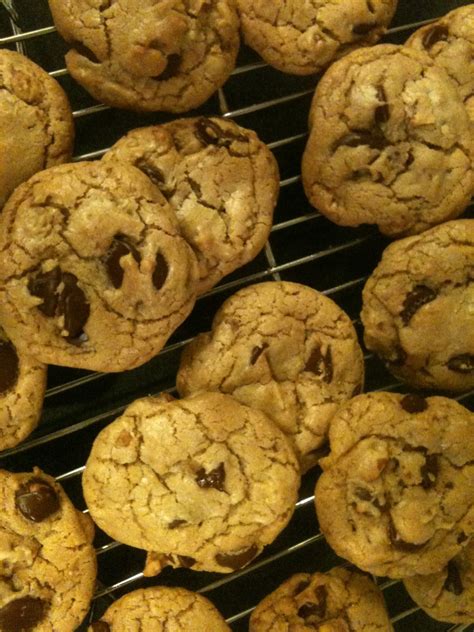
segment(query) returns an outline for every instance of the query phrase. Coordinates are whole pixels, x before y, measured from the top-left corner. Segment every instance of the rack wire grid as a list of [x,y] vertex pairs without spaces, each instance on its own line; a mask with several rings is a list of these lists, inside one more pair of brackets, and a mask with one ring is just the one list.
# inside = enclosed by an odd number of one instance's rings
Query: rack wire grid
[[[103,374],[50,366],[48,384],[41,424],[23,444],[0,454],[0,467],[14,471],[28,471],[35,465],[57,478],[78,508],[86,510],[81,489],[81,476],[92,442],[100,430],[121,413],[128,403],[141,396],[173,391],[181,348],[197,333],[208,330],[215,311],[229,295],[248,284],[269,279],[295,281],[309,285],[331,297],[349,314],[361,334],[359,315],[363,283],[376,265],[387,242],[374,227],[342,228],[331,223],[308,205],[300,181],[300,162],[307,135],[307,114],[318,76],[300,77],[286,75],[267,66],[249,49],[242,45],[237,67],[227,82],[197,113],[228,117],[256,131],[274,152],[281,171],[281,191],[270,238],[263,252],[255,260],[229,276],[199,300],[191,316],[177,330],[161,353],[147,364],[132,371],[116,374]],[[250,612],[260,600],[294,572],[324,571],[343,563],[327,545],[317,526],[313,503],[314,484],[319,473],[317,468],[305,475],[293,518],[287,528],[250,566],[228,575],[167,568],[155,579],[142,577],[145,553],[113,541],[97,529],[96,541],[99,566],[97,589],[91,610],[79,631],[86,630],[88,622],[99,617],[114,599],[136,588],[157,584],[182,586],[205,594],[220,609],[233,631],[247,630]],[[0,46],[23,52],[59,80],[72,102],[76,127],[75,161],[99,158],[117,139],[132,128],[171,120],[169,113],[140,114],[109,108],[96,102],[72,80],[64,66],[65,45],[54,28],[46,0],[0,0]],[[399,581],[376,578],[383,592],[396,632],[430,632],[474,630],[474,625],[454,625],[433,621],[412,602]],[[418,27],[468,2],[444,0],[400,0],[398,10],[384,41],[402,43]],[[403,392],[407,389],[389,374],[378,359],[366,351],[366,390],[394,390]],[[456,397],[459,401],[472,410],[474,406],[474,391]],[[464,215],[472,217],[472,205]]]

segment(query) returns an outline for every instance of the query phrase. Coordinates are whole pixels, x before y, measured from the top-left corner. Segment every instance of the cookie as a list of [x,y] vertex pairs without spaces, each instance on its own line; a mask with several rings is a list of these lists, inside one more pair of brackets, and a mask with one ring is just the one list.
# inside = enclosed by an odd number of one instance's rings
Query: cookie
[[35,63],[19,53],[1,48],[0,56],[0,209],[16,187],[35,173],[48,167],[68,161],[71,157],[74,138],[74,127],[71,110],[67,97],[57,81]]
[[216,393],[204,393],[188,399],[171,401],[150,397],[133,402],[119,418],[102,431],[96,438],[83,475],[84,496],[94,521],[111,537],[128,545],[154,552],[145,574],[155,574],[167,565],[227,573],[247,565],[286,526],[293,512],[300,480],[298,464],[286,437],[260,412],[241,405],[231,397]]
[[76,510],[60,486],[49,476],[36,468],[32,473],[11,473],[0,469],[0,498],[2,510],[0,514],[0,627],[1,631],[74,632],[86,614],[93,594],[96,574],[96,555],[92,546],[93,528],[84,526],[87,517]]
[[198,292],[202,293],[212,287],[224,276],[253,259],[263,247],[269,235],[279,190],[279,175],[277,162],[269,149],[252,130],[246,129],[227,119],[198,117],[178,120],[162,125],[133,130],[115,144],[104,157],[129,162],[146,173],[160,189],[176,212],[182,233],[195,252],[199,263],[199,279]]
[[256,51],[267,63],[284,72],[300,75],[305,75],[317,72],[328,65],[335,59],[356,48],[373,44],[385,33],[397,6],[397,0],[343,0],[338,2],[323,0],[301,3],[288,0],[237,0],[243,35],[246,43]]
[[37,425],[40,417],[46,384],[46,366],[31,357],[18,351],[0,325],[0,450],[14,447],[29,435]]
[[292,282],[267,282],[246,287],[227,299],[215,315],[211,331],[197,336],[184,350],[177,376],[177,390],[183,396],[202,391],[220,391],[231,395],[244,404],[260,410],[273,420],[290,439],[302,465],[302,470],[307,470],[317,462],[325,442],[330,419],[340,405],[362,389],[364,374],[363,357],[354,328],[348,316],[330,299],[309,287]]
[[74,79],[98,100],[115,107],[144,111],[158,111],[183,112],[201,105],[224,83],[234,68],[239,46],[239,24],[234,0],[167,0],[161,3],[154,0],[123,0],[116,2],[105,0],[48,0],[57,30],[72,47],[66,55],[67,68]]
[[474,219],[451,221],[433,228],[419,235],[397,241],[386,248],[379,264],[368,280],[363,291],[362,317],[365,345],[385,360],[388,369],[396,376],[415,386],[460,391],[474,387]]
[[179,587],[156,586],[149,588],[136,590],[125,595],[110,606],[100,620],[92,623],[87,632],[129,632],[135,624],[141,632],[231,632],[229,628],[220,614],[210,601],[201,595]]
[[394,237],[415,234],[460,215],[470,202],[474,182],[472,166],[474,142],[469,118],[456,86],[444,69],[437,66],[427,54],[413,49],[386,44],[355,51],[332,65],[318,84],[310,111],[310,135],[303,155],[302,172],[304,188],[310,203],[337,225],[356,226],[366,223],[377,225],[382,233]]
[[379,632],[393,632],[381,592],[370,578],[355,570],[349,570],[341,567],[332,569],[325,573],[299,573],[291,577],[258,604],[250,617],[249,632],[286,632],[293,630],[300,632],[317,630],[321,632],[371,632],[375,630]]
[[439,572],[429,575],[411,577],[404,581],[405,587],[414,601],[433,618],[440,621],[455,623],[471,623],[474,619],[474,541],[471,541],[460,553],[446,564]]
[[80,162],[56,167],[37,174],[18,188],[5,207],[0,220],[1,247],[0,262],[0,312],[3,325],[18,349],[30,353],[43,362],[100,371],[119,371],[139,366],[158,353],[170,335],[192,309],[196,294],[197,263],[194,254],[179,232],[175,215],[157,188],[138,169],[123,163]]
[[468,111],[471,121],[474,121],[474,75],[473,71],[474,45],[474,4],[469,4],[457,8],[435,22],[418,29],[407,41],[406,45],[428,53],[436,63],[445,69],[457,85]]
[[437,572],[465,546],[474,532],[474,443],[472,439],[474,415],[456,401],[443,397],[424,398],[415,394],[404,395],[385,392],[375,392],[356,397],[341,408],[332,419],[329,434],[331,449],[329,456],[321,461],[323,473],[316,485],[315,502],[320,527],[328,542],[337,554],[370,573],[396,578]]

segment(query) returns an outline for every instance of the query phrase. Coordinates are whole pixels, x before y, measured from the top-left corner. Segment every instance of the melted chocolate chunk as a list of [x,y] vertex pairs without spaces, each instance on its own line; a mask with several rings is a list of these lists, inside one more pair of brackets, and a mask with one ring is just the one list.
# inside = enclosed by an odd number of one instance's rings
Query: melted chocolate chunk
[[334,143],[333,150],[335,150],[341,146],[353,147],[354,148],[365,145],[377,150],[381,151],[388,145],[387,141],[380,128],[377,127],[372,130],[356,130],[353,132],[347,134]]
[[428,404],[425,398],[417,394],[408,394],[402,398],[400,403],[402,408],[407,412],[412,413],[417,413],[425,411],[428,407]]
[[421,467],[420,472],[422,477],[422,481],[421,486],[425,489],[429,489],[435,486],[437,478],[439,471],[439,466],[438,457],[435,455],[427,455],[425,458],[425,464]]
[[196,473],[196,477],[195,479],[198,486],[202,488],[214,488],[220,491],[224,491],[225,476],[226,476],[225,470],[224,463],[221,462],[217,467],[213,469],[208,472],[206,472],[204,468],[200,468]]
[[323,381],[327,383],[331,382],[333,378],[333,367],[331,347],[328,347],[325,354],[322,352],[320,347],[315,347],[312,351],[305,366],[305,371],[309,371],[318,376],[322,376]]
[[372,501],[373,498],[371,493],[367,489],[358,487],[354,492],[357,498],[364,501]]
[[47,482],[40,478],[32,478],[24,485],[20,487],[15,496],[15,501],[17,509],[21,512],[24,517],[33,522],[42,522],[60,509],[60,502],[57,493]]
[[168,524],[168,528],[170,529],[174,529],[179,527],[185,524],[187,524],[187,521],[183,519],[176,519],[174,520]]
[[230,568],[234,570],[237,570],[241,568],[251,561],[258,553],[258,548],[256,545],[252,545],[250,548],[234,554],[224,553],[220,553],[216,554],[215,559],[218,564],[224,567]]
[[423,37],[422,42],[424,49],[429,50],[435,44],[439,41],[443,41],[448,39],[449,33],[449,27],[442,25],[437,25],[426,31]]
[[[470,537],[463,532],[461,532],[457,537],[457,543],[460,544],[461,544],[467,540]],[[451,488],[451,489],[454,488],[454,484]],[[448,486],[447,484],[446,487]]]
[[256,346],[252,349],[250,361],[250,364],[253,365],[257,362],[258,359],[261,355],[269,346],[267,343],[263,343],[261,347]]
[[77,40],[72,40],[70,43],[71,47],[75,49],[78,53],[90,61],[94,63],[100,63],[100,61],[93,51],[83,43]]
[[19,359],[14,346],[10,341],[6,341],[0,340],[0,394],[3,394],[14,388],[18,380],[19,372]]
[[123,281],[124,271],[120,264],[121,257],[131,254],[138,264],[140,260],[140,255],[134,246],[122,235],[116,235],[113,239],[112,243],[104,259],[104,261],[109,278],[113,286],[117,289],[121,287]]
[[0,609],[0,632],[32,632],[36,627],[45,617],[47,607],[47,603],[41,599],[27,596],[10,602]]
[[362,384],[356,384],[352,392],[351,397],[354,397],[361,393],[362,393]]
[[156,80],[167,80],[176,76],[179,72],[182,60],[181,54],[170,54],[167,58],[167,65],[161,74],[153,78]]
[[400,314],[400,316],[404,325],[408,325],[408,324],[416,312],[424,305],[432,301],[436,298],[438,293],[429,287],[420,284],[415,286],[412,291],[408,293],[403,303],[403,308]]
[[362,36],[368,34],[373,30],[378,27],[378,23],[359,23],[361,24],[357,24],[352,27],[352,32],[356,35]]
[[377,88],[377,98],[382,104],[376,107],[374,115],[374,120],[377,125],[388,122],[390,117],[390,110],[387,101],[387,97],[383,86],[380,84]]
[[407,359],[407,354],[404,350],[404,349],[399,346],[395,348],[395,356],[393,359],[387,360],[387,364],[392,366],[395,367],[400,367],[404,365]]
[[245,135],[239,134],[234,134],[229,130],[222,129],[215,121],[202,117],[196,122],[195,129],[196,137],[205,145],[214,145],[228,147],[235,141],[244,142],[248,143],[248,139]]
[[408,542],[401,539],[395,528],[394,524],[390,520],[389,529],[389,537],[392,544],[394,548],[400,551],[407,552],[407,553],[416,552],[422,549],[426,544],[417,544]]
[[61,270],[57,265],[53,270],[44,273],[40,272],[28,280],[28,289],[31,295],[44,299],[42,303],[37,308],[48,317],[52,317],[56,315],[58,300],[57,289],[61,282]]
[[316,587],[314,591],[316,602],[307,602],[300,607],[298,611],[298,616],[304,619],[307,619],[313,616],[321,619],[325,617],[327,604],[327,591],[326,586],[322,585]]
[[450,560],[447,565],[447,577],[443,585],[443,589],[457,596],[461,595],[464,590],[459,569],[454,560]]
[[158,291],[162,288],[167,278],[169,269],[165,258],[161,253],[157,253],[155,261],[156,261],[155,269],[152,276],[152,281],[154,286]]
[[464,374],[468,374],[474,372],[474,355],[466,353],[450,358],[447,364],[448,368],[453,371]]
[[104,621],[100,620],[91,623],[91,628],[93,632],[110,632],[111,628],[110,628],[109,624]]
[[143,158],[139,158],[134,164],[134,166],[143,172],[154,184],[160,188],[165,182],[165,178],[163,172],[158,168],[153,165]]
[[183,568],[191,568],[196,563],[195,559],[189,556],[179,555],[177,555],[177,558],[180,564]]
[[299,594],[307,588],[310,584],[310,580],[301,580],[297,585],[294,590],[293,595],[295,596]]

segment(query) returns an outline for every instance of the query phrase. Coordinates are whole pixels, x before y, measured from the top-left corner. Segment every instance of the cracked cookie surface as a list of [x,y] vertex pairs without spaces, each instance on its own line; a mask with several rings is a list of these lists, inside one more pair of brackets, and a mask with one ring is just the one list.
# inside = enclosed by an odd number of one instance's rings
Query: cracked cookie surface
[[2,325],[17,346],[44,362],[101,371],[119,371],[139,366],[158,353],[170,335],[192,309],[196,295],[197,261],[191,249],[180,234],[174,213],[157,188],[138,169],[123,163],[80,162],[51,168],[34,176],[15,190],[1,216],[0,271],[2,282],[0,288]]
[[260,412],[239,404],[234,398],[217,393],[205,393],[187,399],[171,401],[150,397],[136,401],[127,408],[124,414],[102,431],[95,440],[83,477],[84,496],[94,521],[113,538],[126,544],[153,552],[148,561],[146,575],[156,574],[166,565],[227,573],[247,565],[286,526],[293,512],[300,480],[298,463],[286,438],[274,424]]
[[381,232],[392,237],[415,234],[460,215],[469,204],[473,188],[473,173],[472,166],[474,142],[468,115],[456,86],[443,68],[437,66],[427,54],[417,50],[387,44],[355,51],[331,66],[317,86],[310,112],[310,134],[303,157],[302,174],[305,191],[310,203],[338,225],[357,226],[364,223],[377,224]]
[[47,367],[29,355],[19,352],[0,325],[0,450],[4,450],[15,446],[28,436],[37,425],[40,418],[46,384]]
[[48,167],[68,161],[71,156],[74,139],[74,126],[70,106],[66,95],[58,83],[36,64],[19,53],[2,49],[0,55],[0,209],[16,187],[35,173]]
[[384,359],[389,370],[396,376],[415,386],[461,391],[474,387],[474,220],[452,220],[418,235],[397,241],[386,248],[379,264],[368,280],[363,291],[363,305],[361,315],[366,346]]
[[157,111],[184,112],[202,104],[224,83],[234,68],[239,45],[239,23],[234,0],[113,0],[48,0],[57,29],[72,48],[66,55],[66,64],[71,75],[95,98],[111,106],[144,111]]
[[407,40],[406,45],[426,52],[432,57],[435,62],[446,70],[451,78],[456,82],[471,119],[474,123],[474,75],[473,70],[474,48],[474,5],[470,4],[455,9],[437,21],[419,29]]
[[201,595],[179,587],[172,587],[161,586],[136,590],[125,595],[110,606],[100,620],[92,623],[87,632],[231,632],[229,628],[220,614],[210,601]]
[[49,476],[36,469],[31,473],[11,473],[0,469],[0,498],[2,510],[0,514],[0,630],[7,632],[16,630],[36,632],[74,632],[86,614],[93,594],[96,574],[96,557],[92,542],[94,529],[91,521],[74,507],[60,486]]
[[458,555],[451,560],[438,572],[431,575],[417,576],[404,580],[405,587],[414,601],[433,618],[440,621],[456,623],[471,623],[474,619],[474,543],[472,540]]
[[207,118],[201,117],[176,120],[167,124],[134,130],[118,141],[104,157],[126,161],[141,169],[160,189],[176,212],[182,233],[195,252],[199,263],[198,293],[208,290],[224,276],[253,259],[264,246],[270,231],[279,189],[279,176],[277,163],[272,153],[254,132],[222,118]]
[[381,592],[370,578],[360,572],[341,568],[334,568],[325,573],[299,573],[292,576],[257,605],[250,618],[249,632],[304,632],[308,631],[331,632],[393,632]]
[[295,0],[237,0],[244,39],[266,62],[284,72],[302,75],[314,73],[328,65],[336,58],[354,49],[376,43],[384,33],[394,14],[398,0]]
[[356,397],[341,408],[332,419],[329,434],[331,449],[329,456],[321,461],[323,473],[316,485],[315,496],[316,510],[321,530],[336,553],[366,571],[395,578],[437,572],[466,546],[474,531],[474,445],[472,438],[474,415],[456,401],[443,397],[424,398],[415,394],[406,395],[384,392],[375,392]]
[[198,335],[184,350],[177,376],[177,387],[180,394],[185,395],[201,391],[220,391],[231,395],[243,403],[262,411],[276,423],[291,440],[304,470],[315,465],[325,442],[330,419],[340,405],[362,389],[364,374],[363,357],[354,328],[348,316],[331,300],[310,287],[290,282],[267,282],[246,287],[227,299],[215,315],[211,332]]

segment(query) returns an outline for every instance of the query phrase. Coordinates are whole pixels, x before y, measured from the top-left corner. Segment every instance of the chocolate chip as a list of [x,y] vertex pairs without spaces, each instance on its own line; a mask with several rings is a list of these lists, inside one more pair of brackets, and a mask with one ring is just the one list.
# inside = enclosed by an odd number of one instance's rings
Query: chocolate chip
[[425,458],[425,464],[420,468],[420,472],[422,479],[421,486],[425,489],[429,489],[434,487],[439,471],[439,466],[438,457],[435,455],[427,455]]
[[377,125],[388,122],[390,117],[390,110],[387,101],[387,97],[383,86],[380,84],[377,88],[377,98],[382,104],[376,107],[374,115],[374,120]]
[[60,509],[60,502],[57,493],[47,482],[40,478],[32,478],[18,490],[15,496],[15,500],[16,506],[25,518],[33,522],[41,522],[52,515]]
[[139,158],[134,164],[134,166],[143,172],[154,184],[160,188],[165,182],[164,174],[160,169],[149,162],[144,158]]
[[167,58],[167,64],[165,68],[162,73],[158,76],[154,77],[155,80],[167,80],[176,76],[179,72],[180,67],[182,60],[181,54],[170,54]]
[[78,53],[90,61],[94,63],[100,63],[100,61],[93,51],[88,47],[81,42],[77,40],[73,40],[69,42],[71,47],[75,49]]
[[428,407],[428,404],[425,398],[417,394],[409,394],[404,396],[400,402],[401,407],[407,412],[412,413],[417,413],[425,411]]
[[400,316],[404,325],[407,325],[416,312],[424,305],[432,301],[436,298],[438,293],[434,290],[424,285],[415,285],[412,291],[407,294],[403,303],[403,308],[400,313]]
[[253,365],[257,362],[258,359],[261,355],[269,346],[267,343],[263,343],[260,347],[256,346],[252,349],[250,361],[250,364]]
[[366,501],[372,501],[372,495],[367,489],[358,487],[360,488],[356,488],[355,492],[354,492],[357,497],[361,500]]
[[240,552],[234,554],[224,553],[220,553],[216,554],[215,558],[217,563],[222,566],[237,570],[241,568],[251,561],[258,553],[258,548],[256,545],[252,545],[251,547]]
[[351,398],[356,396],[362,392],[362,384],[356,384],[351,394]]
[[154,286],[158,291],[162,288],[165,282],[168,275],[168,265],[165,258],[161,253],[157,253],[155,260],[155,269],[152,276],[152,281]]
[[439,41],[443,41],[448,39],[449,33],[449,27],[442,25],[436,25],[425,32],[424,36],[422,40],[423,47],[428,50],[435,44]]
[[307,588],[310,584],[310,580],[303,580],[298,583],[293,592],[294,597],[295,596],[299,594]]
[[195,479],[198,486],[202,488],[214,488],[220,491],[224,491],[224,485],[226,473],[225,470],[224,463],[221,462],[217,467],[213,469],[208,472],[206,472],[204,468],[200,468],[196,473]]
[[28,282],[28,290],[32,295],[43,299],[42,303],[38,305],[38,309],[47,316],[51,317],[55,316],[58,302],[57,290],[61,282],[61,271],[58,266],[46,273],[41,272],[30,278]]
[[104,621],[100,620],[94,622],[92,622],[91,625],[92,632],[110,632],[111,628],[110,628],[109,624]]
[[0,394],[3,394],[12,389],[16,385],[19,374],[19,359],[13,344],[9,341],[0,340]]
[[399,346],[397,346],[394,351],[395,355],[393,359],[387,360],[387,364],[394,367],[400,367],[404,365],[406,361],[408,356],[404,349]]
[[233,141],[248,142],[248,138],[244,135],[240,134],[234,134],[229,130],[223,130],[215,121],[202,117],[196,122],[195,129],[196,137],[205,145],[213,145],[229,147]]
[[309,371],[318,376],[322,376],[323,381],[327,383],[331,382],[333,378],[333,367],[331,347],[329,346],[326,351],[327,352],[322,354],[321,347],[315,347],[312,351],[305,365],[305,371]]
[[378,23],[361,23],[353,26],[352,29],[353,34],[361,36],[369,34],[371,31],[378,27]]
[[449,369],[455,372],[466,374],[474,372],[474,355],[466,353],[456,356],[451,357],[448,362],[447,365]]
[[[461,544],[468,540],[469,536],[464,533],[465,532],[460,532],[460,533],[457,537],[457,543],[460,544]],[[454,485],[453,485],[449,488],[454,488]],[[448,484],[446,484],[446,487],[448,487]]]
[[389,537],[392,544],[394,548],[400,551],[409,553],[416,552],[423,548],[426,544],[417,544],[408,542],[400,538],[399,534],[398,534],[392,521],[390,521],[389,526]]
[[176,519],[174,520],[168,524],[168,528],[170,529],[174,529],[179,527],[185,524],[187,524],[187,521],[183,519]]
[[140,255],[136,249],[125,236],[118,234],[114,238],[108,251],[104,258],[104,261],[109,278],[113,286],[117,289],[121,287],[123,281],[124,271],[120,264],[121,257],[131,254],[137,263],[140,261]]
[[1,632],[32,632],[36,627],[45,617],[47,607],[47,603],[41,599],[27,596],[12,601],[0,609],[0,628]]
[[307,602],[298,609],[298,616],[304,619],[307,619],[313,616],[321,619],[325,617],[327,604],[327,591],[326,586],[322,585],[316,587],[314,591],[316,602]]
[[189,556],[179,555],[177,555],[177,558],[180,564],[183,568],[191,568],[196,563],[195,559]]
[[450,560],[447,565],[447,577],[443,585],[443,589],[457,596],[461,595],[464,590],[459,569],[454,560]]
[[341,146],[353,147],[354,148],[365,145],[380,151],[386,147],[388,143],[380,128],[377,127],[371,131],[367,130],[357,130],[347,134],[334,143],[333,147],[333,151]]

